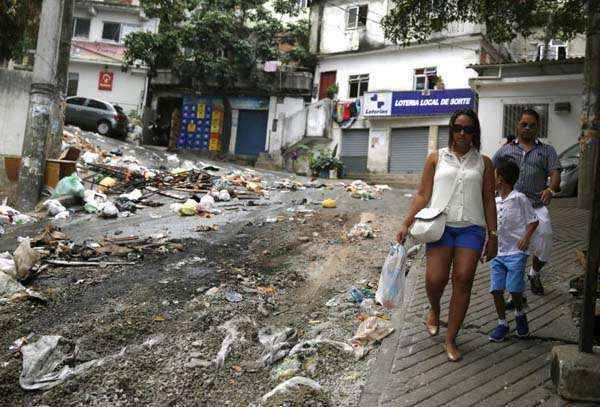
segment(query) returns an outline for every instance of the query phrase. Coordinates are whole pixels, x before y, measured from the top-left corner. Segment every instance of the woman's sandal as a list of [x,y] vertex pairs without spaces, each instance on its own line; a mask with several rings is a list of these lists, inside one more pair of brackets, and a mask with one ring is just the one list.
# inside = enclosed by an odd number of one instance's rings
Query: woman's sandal
[[426,317],[425,324],[430,335],[431,336],[436,336],[439,332],[439,316],[437,319],[437,324],[432,323],[431,319],[434,314],[435,316],[434,311],[430,310]]
[[447,357],[450,362],[458,362],[462,359],[462,355],[456,350],[449,350],[445,343],[443,347]]

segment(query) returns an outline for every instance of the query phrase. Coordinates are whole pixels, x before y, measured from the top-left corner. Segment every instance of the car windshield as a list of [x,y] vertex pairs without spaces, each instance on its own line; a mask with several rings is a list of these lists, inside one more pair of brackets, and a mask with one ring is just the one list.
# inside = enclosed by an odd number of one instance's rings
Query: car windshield
[[566,150],[561,153],[559,159],[563,160],[564,159],[568,160],[569,159],[578,159],[580,154],[579,145],[580,144],[575,144]]

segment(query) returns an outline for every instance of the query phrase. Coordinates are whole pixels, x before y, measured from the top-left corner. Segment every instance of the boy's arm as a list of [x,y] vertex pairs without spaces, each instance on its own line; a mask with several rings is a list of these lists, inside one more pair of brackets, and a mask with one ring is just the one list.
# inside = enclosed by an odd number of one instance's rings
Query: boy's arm
[[524,215],[524,219],[527,223],[527,225],[525,233],[518,243],[518,249],[524,251],[528,248],[531,238],[539,224],[539,221],[531,204],[527,198],[523,198],[525,199],[520,199],[520,204],[522,208],[522,214]]

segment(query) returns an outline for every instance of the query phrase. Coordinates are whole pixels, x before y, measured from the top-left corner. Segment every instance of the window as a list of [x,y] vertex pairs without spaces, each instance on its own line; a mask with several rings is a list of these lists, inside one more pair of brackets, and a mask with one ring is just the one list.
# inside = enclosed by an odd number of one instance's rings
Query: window
[[360,75],[351,75],[349,79],[349,93],[348,98],[357,98],[361,96],[368,91],[369,74],[364,74]]
[[538,112],[540,119],[538,135],[539,138],[547,138],[548,110],[548,104],[508,104],[504,105],[503,124],[503,137],[507,139],[509,135],[516,135],[518,123],[524,110],[528,109],[532,109]]
[[85,104],[85,98],[77,97],[73,98],[71,98],[67,100],[67,104],[81,106]]
[[91,20],[88,18],[73,17],[73,38],[89,38]]
[[545,58],[549,60],[566,59],[567,55],[567,46],[566,42],[555,40],[551,40],[548,44],[547,50],[544,44],[538,44],[537,47],[536,60],[541,60]]
[[109,22],[104,22],[102,34],[102,39],[107,41],[120,42],[121,24]]
[[347,12],[347,16],[346,29],[351,30],[366,27],[367,22],[368,10],[368,5],[361,5],[359,6],[352,6],[348,8]]
[[434,89],[436,84],[437,78],[437,69],[434,67],[429,67],[425,68],[415,69],[414,80],[414,90],[430,90]]
[[67,91],[67,96],[72,96],[77,95],[78,91],[78,87],[79,75],[78,73],[68,73]]
[[103,110],[109,110],[105,104],[96,100],[90,99],[88,103],[88,107]]

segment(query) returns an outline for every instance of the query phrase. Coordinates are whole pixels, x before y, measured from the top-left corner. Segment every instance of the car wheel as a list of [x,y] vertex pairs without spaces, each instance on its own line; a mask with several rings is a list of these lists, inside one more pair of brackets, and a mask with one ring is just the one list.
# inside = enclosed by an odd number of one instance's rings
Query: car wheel
[[110,124],[108,122],[102,121],[103,122],[99,122],[96,129],[98,133],[104,136],[106,135],[110,132],[111,128]]

